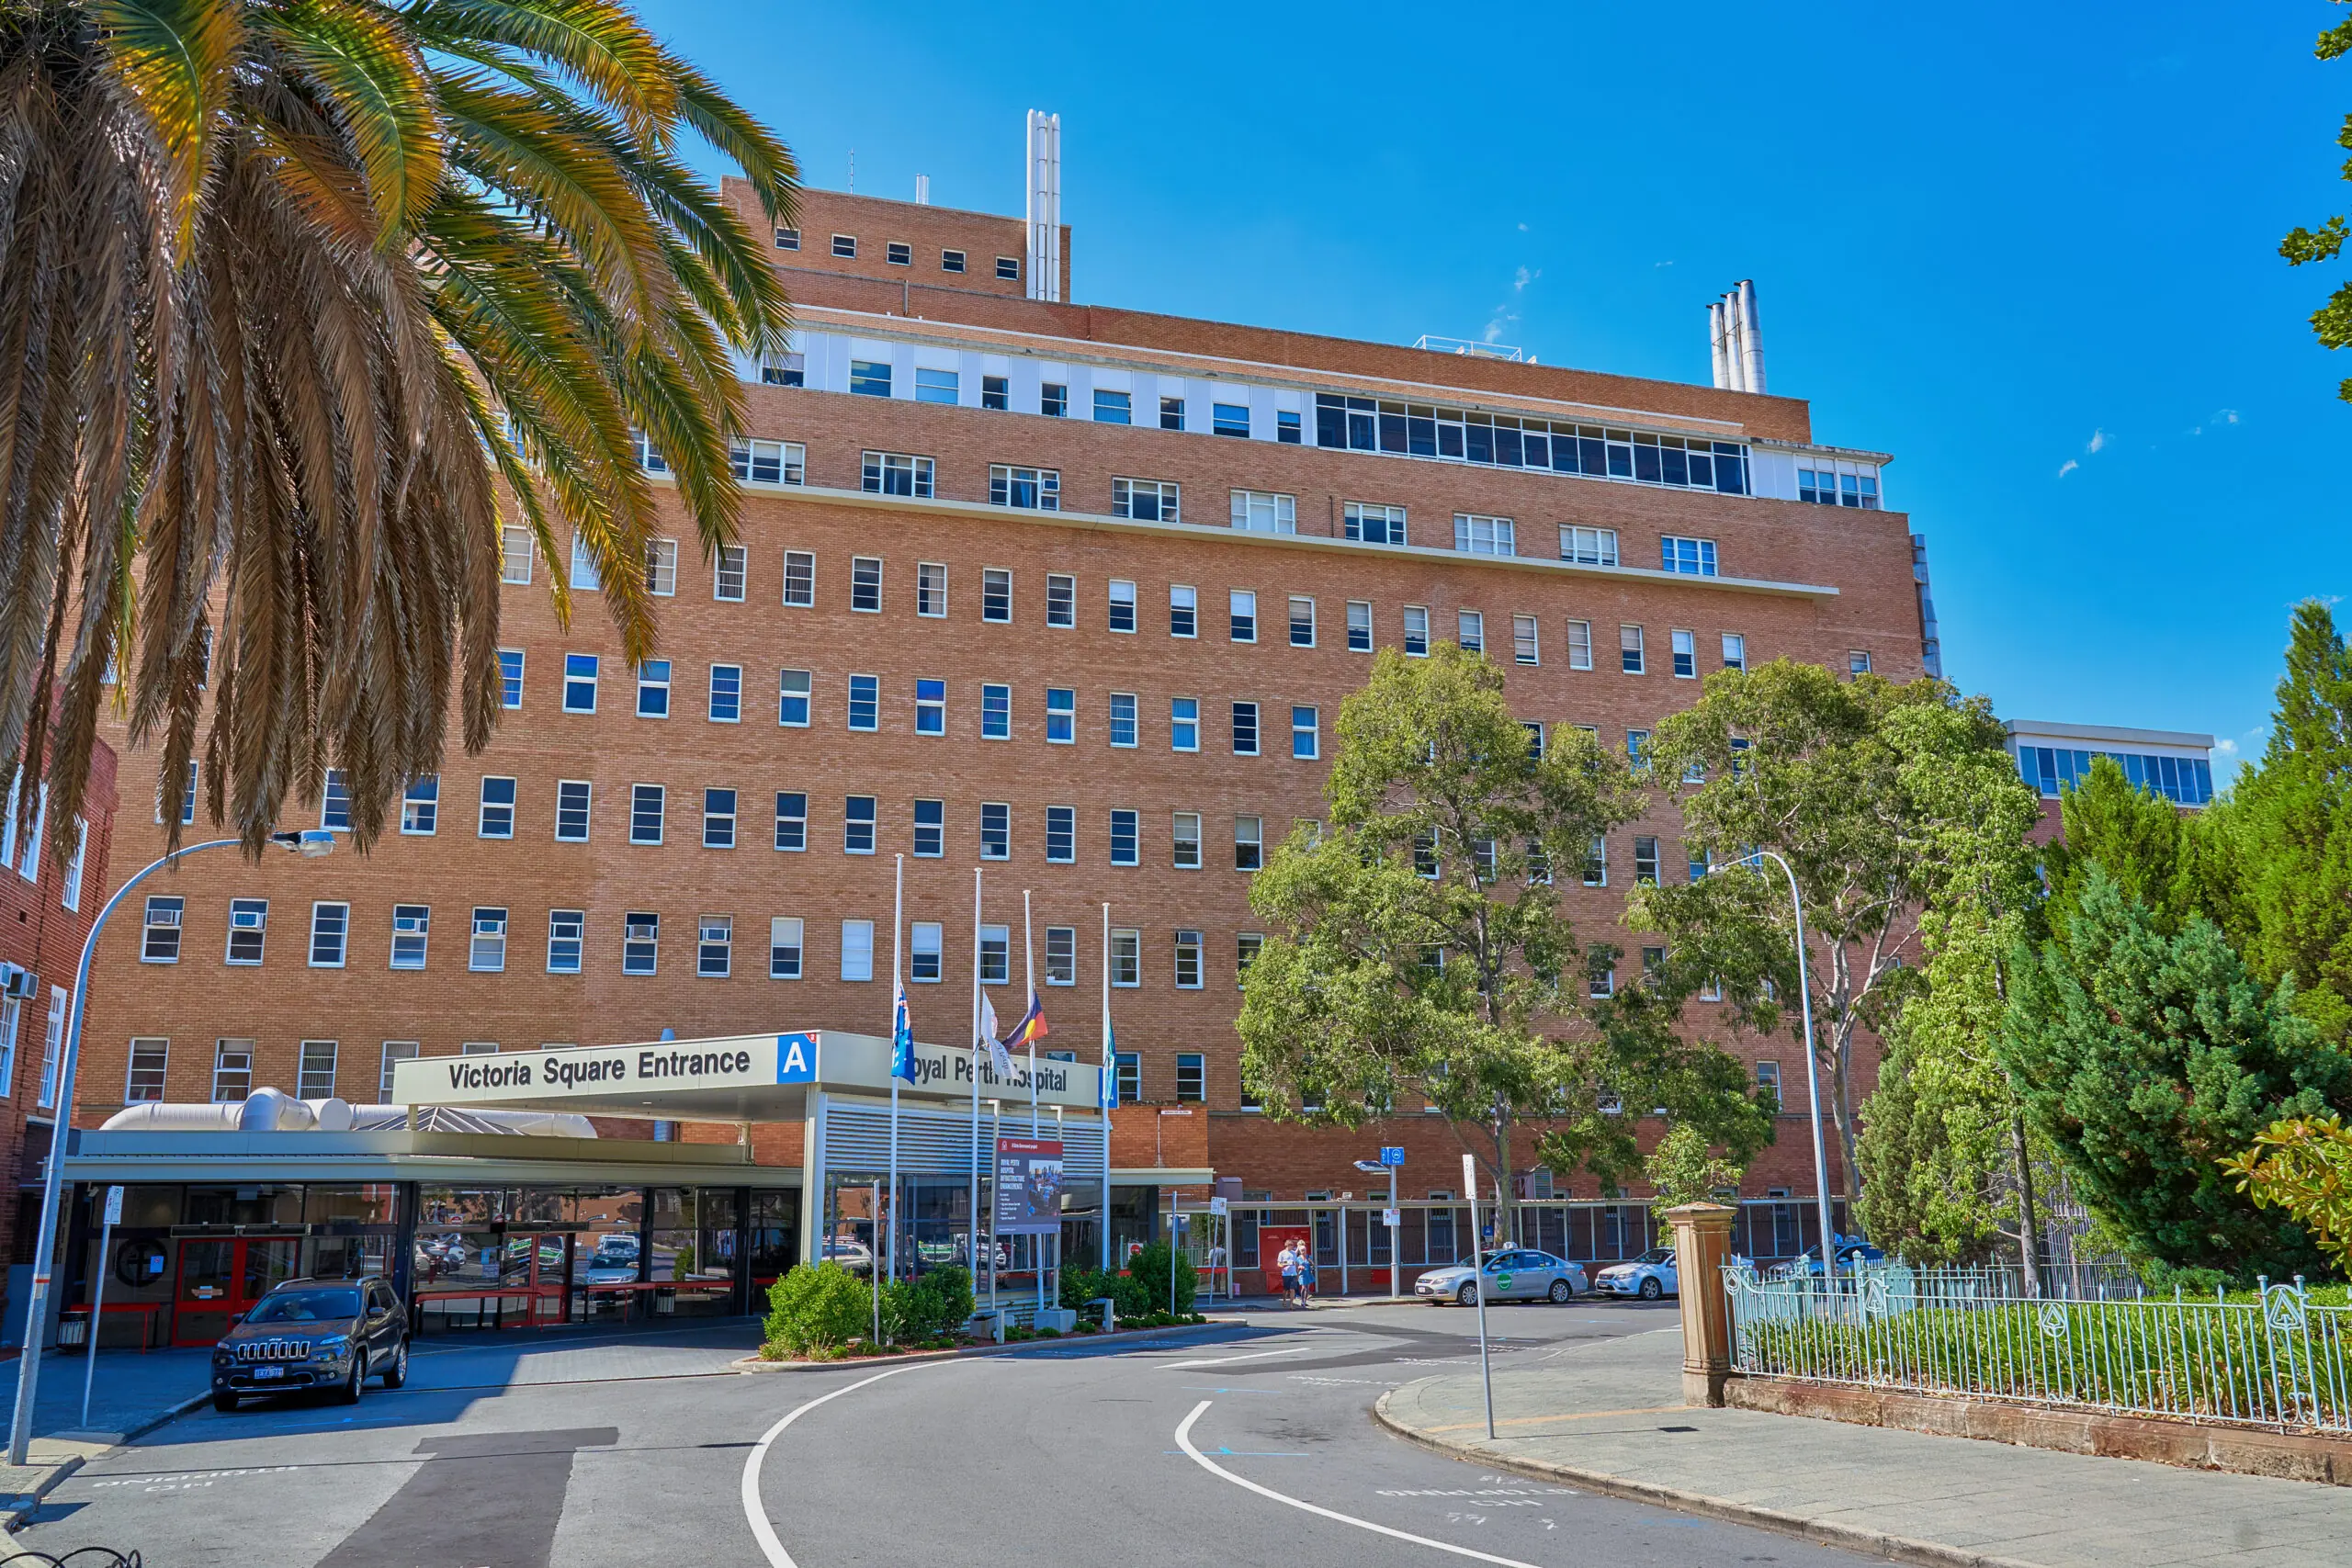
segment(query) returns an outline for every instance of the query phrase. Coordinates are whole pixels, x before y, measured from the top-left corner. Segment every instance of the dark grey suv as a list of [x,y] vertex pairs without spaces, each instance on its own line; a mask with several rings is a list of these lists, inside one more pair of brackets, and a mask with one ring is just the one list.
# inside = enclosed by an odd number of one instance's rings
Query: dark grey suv
[[389,1281],[379,1275],[349,1280],[297,1279],[277,1285],[216,1346],[212,1359],[212,1398],[216,1410],[234,1411],[242,1397],[331,1389],[343,1403],[356,1403],[368,1377],[380,1377],[388,1389],[404,1384],[409,1355],[406,1314]]

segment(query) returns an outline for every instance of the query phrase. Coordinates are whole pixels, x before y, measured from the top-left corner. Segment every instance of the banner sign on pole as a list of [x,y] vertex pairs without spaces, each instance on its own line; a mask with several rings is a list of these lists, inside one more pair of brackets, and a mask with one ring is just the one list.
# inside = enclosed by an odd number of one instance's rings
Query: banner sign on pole
[[120,1224],[124,1197],[124,1188],[119,1185],[109,1187],[104,1213],[103,1224],[109,1226]]
[[1229,1201],[1224,1196],[1213,1196],[1210,1200],[1209,1211],[1213,1215],[1225,1216],[1229,1213]]
[[1385,1228],[1396,1229],[1400,1226],[1400,1211],[1396,1208],[1385,1208],[1383,1212],[1383,1224]]
[[1001,1136],[996,1140],[995,1229],[997,1235],[1058,1235],[1061,1225],[1061,1190],[1063,1179],[1063,1145],[1061,1141]]

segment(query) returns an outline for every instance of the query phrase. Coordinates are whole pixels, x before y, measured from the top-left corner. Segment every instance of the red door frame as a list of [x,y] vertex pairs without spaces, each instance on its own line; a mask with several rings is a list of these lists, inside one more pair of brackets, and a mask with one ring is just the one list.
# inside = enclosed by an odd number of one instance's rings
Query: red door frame
[[[261,1299],[243,1295],[248,1247],[255,1245],[299,1244],[299,1236],[272,1237],[183,1237],[175,1280],[172,1343],[174,1347],[211,1345],[217,1338],[184,1336],[181,1325],[189,1310],[204,1313],[227,1312],[232,1323]],[[230,1248],[226,1292],[220,1298],[197,1298],[187,1295],[186,1275],[190,1247],[226,1244]]]

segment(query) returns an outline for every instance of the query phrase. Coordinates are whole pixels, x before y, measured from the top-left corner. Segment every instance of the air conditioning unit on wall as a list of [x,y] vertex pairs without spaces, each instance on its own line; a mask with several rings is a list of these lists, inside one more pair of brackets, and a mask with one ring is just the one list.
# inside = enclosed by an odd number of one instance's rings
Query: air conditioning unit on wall
[[24,966],[10,963],[0,963],[0,998],[21,1000],[34,998],[39,992],[40,978],[37,973]]

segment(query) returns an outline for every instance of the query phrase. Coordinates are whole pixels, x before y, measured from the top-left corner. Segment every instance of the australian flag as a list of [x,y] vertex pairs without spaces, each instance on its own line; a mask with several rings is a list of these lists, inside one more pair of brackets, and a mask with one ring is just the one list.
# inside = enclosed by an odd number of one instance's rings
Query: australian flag
[[918,1081],[909,1006],[903,981],[899,980],[895,985],[892,1041],[891,1075],[910,1084]]

